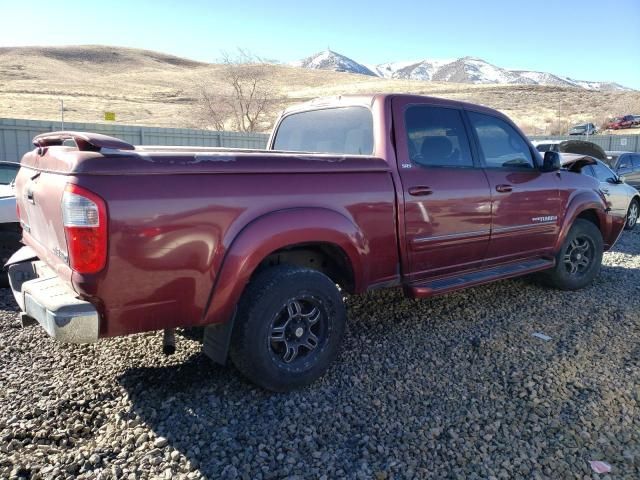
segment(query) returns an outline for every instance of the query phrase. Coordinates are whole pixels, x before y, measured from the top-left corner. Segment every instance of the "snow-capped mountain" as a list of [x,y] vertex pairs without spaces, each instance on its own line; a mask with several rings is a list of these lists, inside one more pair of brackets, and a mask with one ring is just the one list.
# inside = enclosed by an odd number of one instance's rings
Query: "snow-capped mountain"
[[592,90],[612,90],[629,91],[630,89],[614,82],[606,82],[590,81],[576,80],[569,77],[565,77],[543,72],[514,70],[514,72],[523,77],[531,79],[536,84],[550,85],[569,86],[577,87]]
[[338,53],[332,51],[328,49],[297,62],[290,64],[293,66],[314,69],[329,70],[354,73],[372,76],[379,76],[364,65],[358,63],[351,59]]
[[378,77],[416,80],[479,84],[511,84],[534,85],[549,85],[575,87],[591,90],[632,90],[614,82],[601,82],[577,80],[545,72],[519,70],[502,68],[475,57],[464,57],[457,59],[428,59],[413,61],[390,62],[376,65],[365,65],[330,50],[326,50],[291,65],[307,68],[340,71],[363,74]]

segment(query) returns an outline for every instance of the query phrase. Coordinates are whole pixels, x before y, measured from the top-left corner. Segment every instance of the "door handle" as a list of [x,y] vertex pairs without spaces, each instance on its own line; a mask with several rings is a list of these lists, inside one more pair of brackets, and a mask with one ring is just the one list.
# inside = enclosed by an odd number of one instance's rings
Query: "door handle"
[[512,186],[510,185],[505,184],[501,184],[496,186],[496,191],[502,193],[507,193],[512,191]]
[[414,186],[416,187],[411,187],[408,189],[408,193],[413,196],[424,196],[431,195],[433,192],[430,187],[424,186]]

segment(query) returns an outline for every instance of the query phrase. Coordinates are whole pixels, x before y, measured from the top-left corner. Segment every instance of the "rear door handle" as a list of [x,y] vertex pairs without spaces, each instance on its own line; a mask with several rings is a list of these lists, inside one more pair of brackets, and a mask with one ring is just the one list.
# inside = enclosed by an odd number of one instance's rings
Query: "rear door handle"
[[416,187],[411,187],[408,189],[408,193],[413,196],[425,196],[430,195],[434,192],[429,187],[425,186],[414,186]]
[[505,184],[501,184],[496,186],[496,191],[502,193],[507,193],[512,191],[512,186],[510,185]]

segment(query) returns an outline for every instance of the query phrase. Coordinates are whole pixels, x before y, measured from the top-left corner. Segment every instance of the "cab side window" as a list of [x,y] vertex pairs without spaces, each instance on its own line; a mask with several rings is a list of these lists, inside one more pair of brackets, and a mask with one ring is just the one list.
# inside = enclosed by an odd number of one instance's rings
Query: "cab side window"
[[406,110],[405,119],[409,156],[413,163],[425,167],[472,167],[473,163],[469,143],[460,111],[455,109],[420,105],[413,105]]
[[486,168],[516,168],[529,169],[535,166],[532,154],[527,143],[513,127],[506,122],[496,117],[475,112],[468,112],[469,119],[476,133],[485,162]]

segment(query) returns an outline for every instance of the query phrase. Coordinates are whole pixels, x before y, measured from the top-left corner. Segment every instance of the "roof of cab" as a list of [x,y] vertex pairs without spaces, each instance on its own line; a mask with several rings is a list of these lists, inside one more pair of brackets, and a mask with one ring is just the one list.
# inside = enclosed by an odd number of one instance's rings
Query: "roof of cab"
[[383,93],[376,94],[348,95],[342,95],[325,97],[321,97],[302,103],[291,106],[284,110],[283,115],[297,112],[317,109],[332,108],[344,106],[365,106],[370,108],[377,102],[384,102],[396,98],[404,98],[409,100],[413,99],[417,102],[424,103],[431,103],[435,105],[455,107],[478,111],[482,111],[496,115],[507,117],[498,111],[485,106],[481,105],[438,97],[409,94]]

